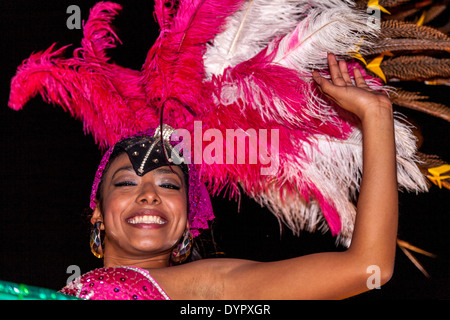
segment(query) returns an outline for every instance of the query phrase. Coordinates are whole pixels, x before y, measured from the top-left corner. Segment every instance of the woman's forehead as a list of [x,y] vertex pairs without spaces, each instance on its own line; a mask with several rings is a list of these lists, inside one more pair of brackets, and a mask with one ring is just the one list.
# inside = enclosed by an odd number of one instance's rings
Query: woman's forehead
[[[130,171],[137,175],[132,165],[132,163],[127,153],[123,153],[115,158],[110,165],[107,175],[111,177],[116,173],[121,170]],[[150,173],[160,175],[176,175],[182,180],[183,175],[183,171],[179,166],[175,165],[162,165],[158,167],[146,173],[146,174]]]

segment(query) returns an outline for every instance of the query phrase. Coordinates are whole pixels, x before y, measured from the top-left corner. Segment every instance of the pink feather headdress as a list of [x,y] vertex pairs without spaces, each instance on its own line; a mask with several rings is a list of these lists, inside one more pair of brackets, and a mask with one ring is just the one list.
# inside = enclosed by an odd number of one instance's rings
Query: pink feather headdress
[[[114,47],[119,40],[110,25],[121,5],[102,1],[93,8],[85,25],[82,46],[75,50],[72,58],[65,59],[60,56],[65,48],[55,50],[54,46],[42,52],[31,55],[20,67],[12,82],[9,106],[17,111],[39,92],[46,101],[59,105],[84,122],[85,132],[91,133],[102,148],[110,146],[123,137],[158,126],[161,122],[185,130],[194,136],[201,130],[202,143],[241,129],[247,137],[251,132],[274,132],[266,145],[267,156],[278,164],[269,175],[262,170],[268,166],[261,162],[241,164],[238,160],[242,151],[247,155],[254,151],[248,142],[242,149],[234,149],[231,159],[196,164],[212,195],[227,189],[231,197],[238,196],[241,189],[258,202],[268,208],[297,234],[301,231],[330,230],[340,244],[350,244],[355,215],[354,198],[359,188],[362,163],[361,133],[353,119],[321,94],[311,77],[311,71],[317,69],[327,76],[327,51],[349,60],[355,51],[363,52],[377,32],[376,27],[369,24],[367,14],[355,9],[352,1],[338,0],[321,1],[265,0],[156,0],[155,5],[156,18],[160,26],[159,37],[149,51],[142,70],[136,71],[110,63],[105,50]],[[417,167],[415,138],[408,126],[395,120],[399,187],[419,192],[427,188],[425,179]],[[225,140],[216,139],[214,153],[208,143],[201,144],[201,154],[207,154],[217,160],[220,155],[218,145],[225,151],[228,145]],[[349,68],[360,67],[370,87],[379,90],[387,90],[379,80],[366,74],[358,63],[349,61]]]

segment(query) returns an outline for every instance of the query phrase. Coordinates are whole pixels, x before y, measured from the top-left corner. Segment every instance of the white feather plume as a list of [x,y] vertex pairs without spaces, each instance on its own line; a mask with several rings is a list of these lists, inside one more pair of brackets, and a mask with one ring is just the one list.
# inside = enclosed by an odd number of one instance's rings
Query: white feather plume
[[251,58],[264,48],[271,41],[277,36],[289,33],[298,24],[298,17],[301,13],[295,4],[299,1],[289,0],[250,0],[245,2],[241,10],[237,12],[230,18],[224,31],[215,38],[213,43],[207,50],[204,56],[204,62],[207,75],[216,75],[221,74],[225,68],[236,65]]
[[354,2],[349,0],[327,0],[323,1],[291,0],[250,0],[245,2],[240,10],[230,17],[224,31],[217,35],[213,42],[208,48],[204,56],[204,62],[206,73],[206,78],[209,79],[213,75],[220,75],[228,67],[232,67],[253,57],[263,49],[272,41],[289,33],[297,27],[298,23],[310,15],[312,11],[320,12],[334,10],[345,10],[355,15]]
[[[239,74],[233,67],[252,58],[267,47],[267,55],[277,53],[272,60],[267,59],[266,63],[275,63],[292,70],[298,71],[298,75],[302,77],[309,89],[299,88],[306,97],[305,114],[327,122],[336,114],[327,101],[321,99],[317,91],[309,84],[312,80],[311,73],[312,69],[327,69],[327,52],[343,56],[347,56],[369,43],[368,38],[376,36],[376,31],[367,14],[354,8],[353,1],[334,0],[322,1],[264,0],[252,0],[246,2],[242,9],[232,16],[223,32],[216,37],[204,56],[204,62],[208,81],[213,80],[220,89],[214,97],[221,105],[232,105],[240,101],[254,101],[252,107],[257,108],[264,119],[295,127],[304,120],[293,113],[287,101],[278,98],[265,88],[260,89],[261,81],[252,74]],[[379,90],[379,86],[368,85],[374,89]]]
[[[264,194],[250,194],[257,202],[266,207],[282,222],[288,226],[296,235],[303,231],[313,232],[317,230],[325,232],[329,229],[318,203],[313,199],[303,199],[300,194],[292,195],[282,184],[301,185],[305,180],[313,184],[321,193],[329,203],[333,204],[337,211],[341,222],[341,230],[335,241],[344,246],[350,246],[356,214],[355,200],[360,187],[363,163],[362,156],[362,133],[356,127],[352,134],[345,140],[332,139],[326,136],[314,136],[315,143],[309,144],[299,142],[308,159],[302,162],[302,157],[291,156],[280,170],[284,171],[284,178],[280,184],[269,184],[267,190]],[[396,114],[395,125],[397,156],[397,177],[399,189],[414,192],[422,192],[428,190],[426,179],[419,169],[416,164],[416,140],[409,125],[405,123]]]
[[[287,102],[261,91],[253,75],[234,75],[233,67],[252,58],[266,48],[267,57],[274,56],[270,62],[298,72],[307,86],[311,84],[311,71],[315,69],[328,69],[327,53],[331,52],[339,56],[349,57],[355,51],[363,52],[373,38],[377,36],[378,30],[366,13],[355,9],[353,1],[340,0],[318,1],[268,0],[249,0],[230,18],[223,32],[216,37],[203,56],[207,79],[220,82],[220,90],[213,97],[223,106],[237,104],[238,100],[258,102],[252,105],[264,119],[295,127],[302,119],[291,113]],[[285,158],[280,160],[278,181],[266,181],[265,193],[254,193],[243,186],[245,192],[259,203],[267,208],[296,234],[303,230],[312,232],[318,230],[327,231],[328,227],[318,202],[314,199],[305,199],[299,194],[292,194],[291,189],[307,184],[314,186],[337,211],[341,222],[341,230],[336,241],[346,246],[350,245],[356,212],[354,201],[360,186],[362,167],[362,133],[355,127],[352,133],[346,140],[331,139],[327,136],[313,136],[309,142],[297,141],[294,145],[302,146],[301,155],[307,154],[309,159],[293,154],[285,154]],[[397,176],[399,189],[418,192],[427,190],[426,179],[417,167],[416,148],[416,139],[408,125],[399,120],[398,115],[395,122],[397,157]],[[337,111],[310,86],[306,93],[306,105],[303,111],[314,118],[329,122]],[[386,91],[390,89],[375,82],[367,84],[374,89]]]
[[371,23],[366,13],[351,8],[347,6],[326,9],[313,9],[309,10],[307,17],[301,21],[295,29],[285,36],[279,41],[273,41],[269,44],[267,54],[275,53],[272,63],[276,63],[291,69],[297,70],[304,74],[309,75],[312,70],[317,69],[323,69],[327,68],[327,53],[330,52],[336,55],[350,57],[351,54],[357,51],[362,52],[371,43],[369,39],[374,39],[377,35],[377,29],[376,25]]

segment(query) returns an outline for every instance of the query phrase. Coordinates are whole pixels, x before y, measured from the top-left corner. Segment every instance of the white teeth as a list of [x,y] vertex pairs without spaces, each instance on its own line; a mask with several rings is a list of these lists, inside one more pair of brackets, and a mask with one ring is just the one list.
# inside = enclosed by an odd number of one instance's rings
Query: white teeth
[[160,217],[158,216],[142,215],[144,216],[136,216],[130,219],[128,219],[128,223],[135,224],[164,224],[167,222]]

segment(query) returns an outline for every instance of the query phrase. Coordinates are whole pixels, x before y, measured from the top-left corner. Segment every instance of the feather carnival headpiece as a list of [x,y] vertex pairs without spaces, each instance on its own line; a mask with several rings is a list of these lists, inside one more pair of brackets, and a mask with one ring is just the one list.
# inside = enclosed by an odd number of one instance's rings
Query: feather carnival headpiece
[[[242,148],[233,149],[230,159],[217,152],[228,147],[226,140],[214,139],[214,147],[200,145],[201,154],[208,154],[218,161],[195,163],[213,195],[225,189],[233,196],[237,196],[241,189],[258,202],[268,208],[295,233],[305,230],[329,229],[341,244],[350,244],[355,215],[354,197],[359,188],[362,160],[362,135],[352,119],[320,93],[312,79],[311,70],[318,69],[327,76],[326,53],[330,52],[349,60],[353,52],[363,53],[379,31],[367,22],[367,14],[355,8],[352,1],[234,0],[156,0],[155,5],[156,18],[160,26],[160,35],[149,51],[142,70],[136,71],[110,63],[105,51],[115,46],[118,39],[110,25],[121,5],[101,1],[92,10],[84,28],[84,37],[81,48],[75,50],[73,58],[63,59],[61,54],[65,48],[54,50],[54,46],[43,52],[34,54],[20,66],[12,82],[9,106],[17,111],[32,97],[39,93],[49,102],[58,104],[83,121],[86,132],[92,133],[97,143],[104,148],[112,145],[123,137],[158,126],[162,122],[194,135],[200,131],[202,142],[240,130],[248,137],[253,132],[277,132],[267,143],[268,157],[277,163],[276,171],[264,175],[265,165],[261,162],[242,164],[238,161],[243,151],[247,155],[254,151],[249,142]],[[399,187],[415,191],[426,190],[425,178],[416,165],[415,138],[407,124],[395,119]],[[360,68],[370,86],[378,90],[387,90],[380,80],[367,74],[355,61],[349,63],[350,74],[354,67]]]

